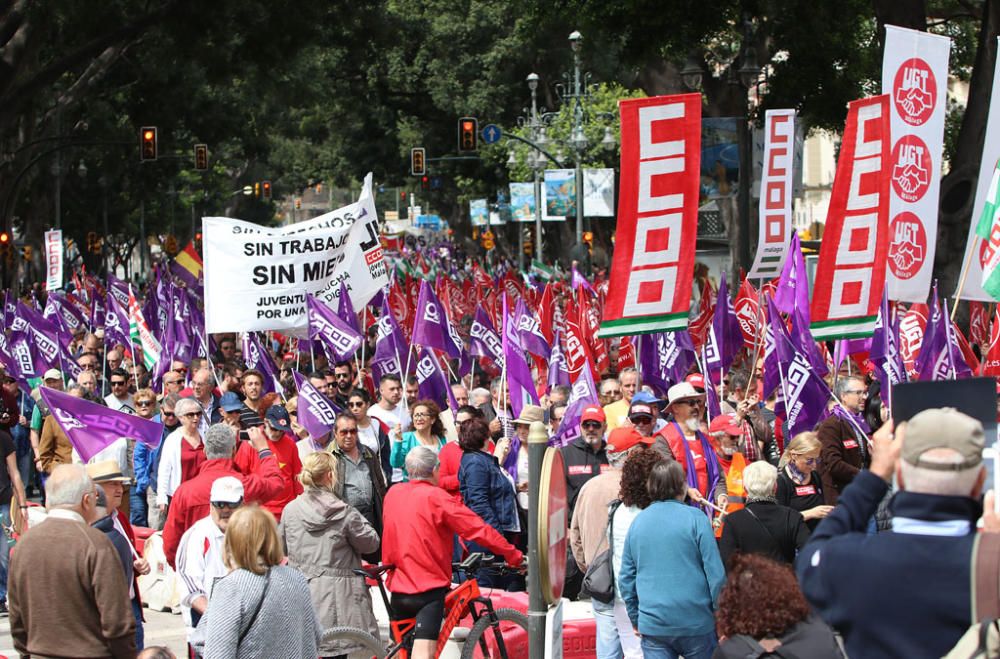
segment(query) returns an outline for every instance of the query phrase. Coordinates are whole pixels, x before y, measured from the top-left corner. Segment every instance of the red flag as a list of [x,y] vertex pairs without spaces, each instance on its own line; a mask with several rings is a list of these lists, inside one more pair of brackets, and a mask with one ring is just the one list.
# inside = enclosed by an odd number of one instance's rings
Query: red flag
[[616,365],[616,370],[620,373],[623,369],[631,367],[636,367],[636,359],[635,348],[629,337],[622,336],[619,340],[618,358]]
[[744,278],[734,302],[734,310],[740,325],[740,329],[744,338],[744,344],[748,349],[762,352],[760,330],[765,324],[766,320],[758,301],[758,294],[749,280]]
[[488,292],[494,289],[494,281],[481,267],[478,262],[473,262],[473,276],[478,295],[480,300],[484,300]]
[[989,340],[989,310],[987,305],[980,302],[970,301],[970,315],[969,342],[974,345],[978,345],[981,351],[984,351]]
[[701,289],[701,294],[699,304],[699,311],[697,315],[690,323],[689,330],[696,353],[705,342],[708,330],[711,324],[714,311],[715,299],[715,292],[711,285],[710,281],[706,278],[703,282]]
[[[408,340],[411,334],[412,330],[413,317],[411,305],[398,280],[394,280],[390,286],[388,300],[390,309],[393,316]],[[415,296],[411,298],[414,304],[417,298]]]
[[981,363],[981,375],[1000,377],[1000,305],[998,305],[993,321],[991,329],[989,343]]
[[551,282],[546,284],[538,304],[537,312],[539,317],[540,329],[543,335],[551,346],[554,339],[554,321],[555,305],[554,286]]
[[578,326],[583,330],[590,349],[590,353],[593,357],[592,362],[598,374],[605,372],[609,368],[610,362],[606,346],[603,340],[598,337],[597,333],[600,326],[599,314],[594,305],[591,294],[583,287],[578,287],[577,292],[577,310],[579,314]]
[[889,248],[889,205],[892,143],[890,137],[890,102],[888,94],[850,102],[813,288],[811,307],[811,331],[817,340],[870,336],[874,329],[885,283]]
[[976,356],[970,344],[958,326],[952,320],[952,325],[955,336],[963,357],[965,361],[974,373],[978,371],[980,367],[979,361]]
[[593,372],[593,358],[584,332],[581,328],[576,318],[570,316],[566,322],[565,344],[565,354],[571,382],[575,382],[584,367],[591,368],[594,381],[598,381],[597,374]]
[[922,303],[917,303],[912,305],[902,318],[900,322],[900,334],[899,351],[910,380],[916,379],[917,375],[915,361],[919,353],[923,340],[929,314],[929,309],[927,305]]

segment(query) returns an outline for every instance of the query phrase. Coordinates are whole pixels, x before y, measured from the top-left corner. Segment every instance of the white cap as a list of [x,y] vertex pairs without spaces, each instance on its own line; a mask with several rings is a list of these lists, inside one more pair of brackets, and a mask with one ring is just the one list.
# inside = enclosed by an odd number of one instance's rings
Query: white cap
[[62,380],[62,373],[57,369],[52,368],[46,371],[43,375],[43,380]]
[[244,496],[244,487],[240,480],[231,476],[225,476],[215,480],[212,485],[210,495],[210,502],[231,503],[237,503],[242,501]]

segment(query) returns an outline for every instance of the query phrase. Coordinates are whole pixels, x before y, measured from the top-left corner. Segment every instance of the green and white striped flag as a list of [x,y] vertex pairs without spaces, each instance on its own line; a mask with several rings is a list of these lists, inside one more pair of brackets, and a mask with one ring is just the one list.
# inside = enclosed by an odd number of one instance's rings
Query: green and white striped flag
[[129,329],[130,338],[133,345],[138,344],[141,350],[144,363],[148,371],[152,371],[158,362],[162,351],[162,346],[150,330],[148,325],[144,318],[139,305],[130,286],[128,307]]
[[537,275],[541,280],[547,282],[553,280],[556,276],[555,270],[536,260],[532,260],[530,270],[531,274]]
[[976,231],[977,235],[987,243],[984,259],[982,278],[982,288],[996,300],[1000,300],[1000,160],[994,171],[988,191],[986,202],[979,219]]

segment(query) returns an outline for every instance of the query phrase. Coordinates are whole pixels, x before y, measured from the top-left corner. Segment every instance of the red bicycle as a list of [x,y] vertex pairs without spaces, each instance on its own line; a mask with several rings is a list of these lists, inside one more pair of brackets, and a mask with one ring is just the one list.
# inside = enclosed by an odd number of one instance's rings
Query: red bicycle
[[[494,609],[491,599],[482,593],[474,576],[481,568],[503,574],[517,571],[506,566],[503,560],[480,553],[474,553],[460,563],[454,563],[453,568],[464,576],[464,581],[454,588],[446,595],[443,623],[437,642],[435,657],[439,657],[452,633],[462,620],[469,616],[473,623],[461,653],[461,659],[522,659],[528,656],[527,616],[519,611],[508,608]],[[377,659],[407,659],[413,646],[415,619],[396,620],[382,578],[385,572],[395,569],[395,565],[389,564],[353,570],[355,574],[377,582],[383,601],[391,619],[390,628],[391,642],[386,646],[367,631],[350,627],[334,627],[323,633],[323,641],[346,640],[361,644]]]

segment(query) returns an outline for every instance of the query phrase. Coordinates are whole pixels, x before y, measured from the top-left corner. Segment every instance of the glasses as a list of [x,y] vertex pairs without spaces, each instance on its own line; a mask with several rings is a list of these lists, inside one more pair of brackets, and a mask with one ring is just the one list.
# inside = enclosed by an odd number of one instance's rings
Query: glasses
[[349,401],[347,404],[348,407],[352,407],[363,408],[365,405],[364,401],[352,402]]
[[355,427],[355,429],[345,429],[337,430],[338,434],[347,436],[354,435],[358,435],[358,431]]
[[169,411],[161,410],[161,417],[168,418],[166,417],[175,418],[176,415],[173,413],[175,412]]
[[581,424],[583,428],[590,429],[600,429],[602,425],[598,422],[592,421],[588,421]]
[[704,404],[700,401],[696,400],[684,400],[682,401],[678,401],[674,404],[681,404],[686,405],[692,407],[700,407]]
[[185,367],[179,367],[172,370],[177,373],[183,374],[187,373],[188,369]]
[[121,386],[125,386],[126,382],[124,381],[111,381],[110,385],[114,387]]
[[417,413],[413,414],[413,419],[422,419],[433,418],[433,415],[432,415],[428,413]]
[[140,407],[148,407],[154,405],[154,401],[144,400],[142,401],[136,401],[136,405]]
[[866,390],[860,389],[862,390],[858,390],[854,389],[856,390],[847,390],[844,392],[845,394],[864,395],[867,393]]
[[631,418],[632,422],[636,424],[649,424],[653,422],[653,418],[646,416],[641,416],[639,417],[635,417]]
[[232,510],[237,509],[241,507],[243,503],[242,498],[240,501],[234,502],[211,502],[211,505],[215,508],[221,510]]
[[808,458],[801,456],[795,456],[799,459],[803,461],[806,465],[811,466],[817,466],[821,460],[817,457],[812,457]]
[[182,418],[196,418],[201,416],[201,412],[192,412],[181,415]]
[[334,377],[339,380],[340,379],[348,379],[350,378],[350,374],[344,373],[336,373]]
[[164,384],[167,385],[178,385],[182,383],[182,380],[178,379],[174,379],[176,380],[164,380]]
[[79,368],[86,370],[95,370],[96,368],[96,363],[82,363],[78,365],[81,367]]

